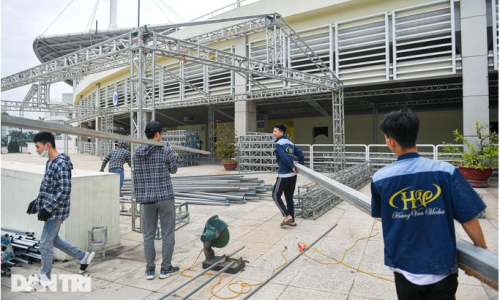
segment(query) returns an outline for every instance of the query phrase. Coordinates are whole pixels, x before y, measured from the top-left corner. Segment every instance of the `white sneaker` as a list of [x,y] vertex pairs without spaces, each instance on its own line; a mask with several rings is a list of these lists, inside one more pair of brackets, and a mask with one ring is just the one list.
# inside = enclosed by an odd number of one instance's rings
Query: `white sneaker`
[[80,274],[84,273],[88,266],[90,264],[93,259],[95,255],[95,252],[86,252],[84,257],[81,261],[80,259],[80,268],[79,272]]
[[37,289],[41,290],[53,284],[54,283],[45,276],[43,274],[39,280],[35,274],[31,274],[28,278],[29,285],[25,288],[24,292],[29,293],[37,291]]

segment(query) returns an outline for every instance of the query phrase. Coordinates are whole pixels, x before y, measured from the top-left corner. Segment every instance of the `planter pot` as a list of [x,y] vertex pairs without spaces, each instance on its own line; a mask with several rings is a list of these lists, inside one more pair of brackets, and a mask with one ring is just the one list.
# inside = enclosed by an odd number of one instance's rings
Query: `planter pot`
[[489,187],[488,180],[492,175],[493,169],[490,167],[483,170],[473,168],[475,167],[470,167],[458,166],[459,169],[462,174],[465,178],[470,184],[471,186],[476,187]]
[[237,163],[223,163],[223,165],[225,169],[225,170],[230,171],[235,170],[237,166]]

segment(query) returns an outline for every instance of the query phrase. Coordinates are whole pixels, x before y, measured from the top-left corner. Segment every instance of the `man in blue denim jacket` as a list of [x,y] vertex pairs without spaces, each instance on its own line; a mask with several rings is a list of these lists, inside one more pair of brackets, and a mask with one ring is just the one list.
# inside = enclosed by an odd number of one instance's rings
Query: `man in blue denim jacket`
[[[274,201],[279,208],[284,218],[280,226],[290,226],[295,227],[296,225],[294,217],[294,206],[293,197],[297,179],[296,170],[293,163],[294,156],[297,156],[300,164],[304,165],[304,155],[300,148],[296,147],[291,141],[284,137],[286,130],[286,126],[280,123],[275,125],[273,129],[273,136],[276,142],[275,149],[275,153],[279,167],[278,170],[278,177],[276,183],[273,188],[272,196]],[[287,205],[285,206],[281,198],[281,197],[284,192]]]

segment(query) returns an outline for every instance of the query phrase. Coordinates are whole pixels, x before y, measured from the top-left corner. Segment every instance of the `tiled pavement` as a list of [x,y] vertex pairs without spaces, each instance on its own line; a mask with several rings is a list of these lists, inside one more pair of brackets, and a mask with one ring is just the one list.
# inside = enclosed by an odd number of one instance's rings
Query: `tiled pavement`
[[[212,290],[220,296],[235,295],[227,289],[227,284],[240,279],[250,283],[257,283],[267,278],[273,269],[284,262],[281,253],[285,245],[289,249],[283,254],[289,259],[298,254],[297,241],[310,243],[337,223],[335,228],[316,244],[316,248],[340,260],[344,251],[358,239],[376,233],[376,228],[381,229],[380,223],[376,224],[374,220],[347,203],[342,203],[315,221],[299,219],[297,228],[280,228],[281,215],[270,197],[265,197],[260,200],[250,201],[245,204],[235,204],[228,207],[190,205],[191,223],[176,231],[176,242],[173,263],[182,268],[190,266],[201,250],[202,244],[199,239],[207,219],[215,214],[228,223],[231,236],[230,244],[218,253],[231,253],[242,245],[246,248],[238,253],[249,262],[245,270],[235,275],[223,274],[221,284]],[[107,251],[106,260],[93,262],[88,271],[92,277],[92,292],[64,293],[59,285],[59,292],[39,292],[28,294],[11,291],[11,279],[6,277],[1,278],[1,299],[135,299],[158,299],[165,293],[189,279],[178,274],[163,280],[157,279],[149,281],[144,278],[144,260],[141,234],[131,231],[131,219],[121,215],[121,234],[120,245]],[[302,256],[256,293],[253,299],[343,299],[356,300],[379,299],[396,299],[394,284],[359,272],[342,265],[322,265]],[[381,233],[370,238],[359,241],[354,248],[347,253],[344,260],[347,264],[380,276],[392,279],[392,275],[383,264],[383,245]],[[490,188],[477,190],[482,194],[487,205],[486,218],[480,220],[490,251],[498,254],[498,182],[493,182]],[[498,299],[498,292],[460,271],[457,299],[464,300]],[[71,155],[76,169],[99,170],[100,159],[83,155]],[[220,166],[199,166],[180,169],[179,174],[203,174],[223,173]],[[75,260],[63,263],[55,263],[53,274],[73,274],[78,268],[78,262]],[[39,263],[11,269],[13,274],[28,275],[39,271]],[[218,299],[210,292],[215,281],[193,295],[189,299]],[[204,276],[177,292],[170,299],[178,299],[209,278]],[[38,163],[40,159],[36,157],[2,155],[2,159]],[[270,184],[274,183],[275,175],[267,173],[255,175]],[[457,224],[457,236],[468,239],[461,226]],[[195,274],[201,270],[200,260],[188,274]],[[309,181],[299,175],[299,185]],[[158,240],[156,244],[158,255],[162,246]],[[369,195],[370,191],[368,186],[361,191]],[[316,258],[326,261],[324,257],[312,254]],[[157,257],[157,263],[159,268],[161,258]]]

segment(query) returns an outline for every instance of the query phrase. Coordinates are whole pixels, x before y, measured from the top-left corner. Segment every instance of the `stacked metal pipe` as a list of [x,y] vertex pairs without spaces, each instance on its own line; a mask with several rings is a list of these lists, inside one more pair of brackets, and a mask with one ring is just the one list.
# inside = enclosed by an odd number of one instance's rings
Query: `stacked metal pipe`
[[[342,201],[342,199],[331,192],[321,187],[314,182],[298,187],[298,192],[295,205],[295,214],[306,219],[316,219],[328,211]],[[333,174],[328,177],[350,187],[358,190],[370,182],[371,178],[375,171],[367,162],[365,163],[350,167],[342,171]]]
[[1,231],[2,236],[8,235],[11,239],[11,243],[13,247],[15,257],[11,260],[4,263],[3,267],[9,268],[15,266],[21,266],[16,263],[20,263],[31,264],[32,262],[41,261],[41,254],[39,249],[40,241],[35,239],[34,232],[24,232],[10,229],[6,229],[2,228]]
[[[222,205],[227,206],[233,203],[245,203],[250,200],[256,200],[260,199],[262,195],[273,187],[265,184],[264,180],[261,180],[255,177],[245,177],[242,175],[200,175],[198,176],[172,176],[172,183],[175,195],[175,201],[182,203],[186,202],[190,204],[201,205]],[[130,179],[125,179],[122,191],[125,198],[130,198],[131,188]]]

